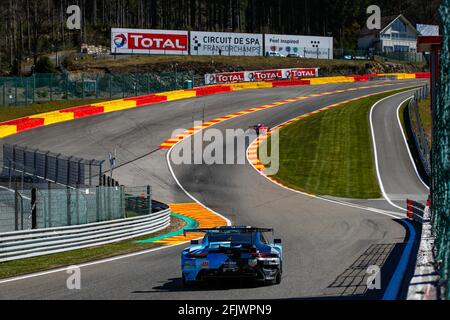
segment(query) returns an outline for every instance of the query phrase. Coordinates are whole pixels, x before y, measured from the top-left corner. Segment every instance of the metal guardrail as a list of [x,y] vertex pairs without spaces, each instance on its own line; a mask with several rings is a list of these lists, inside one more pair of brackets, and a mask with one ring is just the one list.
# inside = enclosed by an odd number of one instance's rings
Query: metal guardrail
[[410,126],[414,142],[424,169],[429,179],[431,175],[431,151],[429,138],[425,132],[419,110],[419,102],[427,97],[430,93],[428,86],[426,86],[416,91],[413,99],[411,99],[408,105],[408,110]]
[[162,230],[170,225],[170,218],[171,210],[169,208],[146,215],[133,218],[129,218],[83,225],[12,232],[0,233],[0,262],[32,257],[91,247],[120,241],[156,232]]

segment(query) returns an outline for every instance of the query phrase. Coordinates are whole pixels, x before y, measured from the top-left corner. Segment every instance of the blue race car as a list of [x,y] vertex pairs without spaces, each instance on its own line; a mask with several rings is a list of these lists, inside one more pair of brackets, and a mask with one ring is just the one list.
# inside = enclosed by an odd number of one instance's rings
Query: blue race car
[[183,286],[185,286],[217,278],[250,278],[262,283],[268,283],[277,284],[281,283],[282,271],[282,247],[280,239],[275,239],[273,244],[268,243],[263,233],[272,232],[273,234],[273,229],[265,228],[257,228],[245,226],[227,226],[209,229],[196,229],[184,230],[184,233],[191,232],[195,233],[200,232],[206,233],[202,241],[196,240],[192,240],[190,246],[182,251],[181,260]]

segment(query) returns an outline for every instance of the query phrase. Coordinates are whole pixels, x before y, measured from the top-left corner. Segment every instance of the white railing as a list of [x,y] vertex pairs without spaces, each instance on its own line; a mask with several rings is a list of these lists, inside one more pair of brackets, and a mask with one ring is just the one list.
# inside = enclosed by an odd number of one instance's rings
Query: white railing
[[52,228],[0,233],[0,262],[32,257],[101,245],[120,241],[156,232],[162,230],[170,225],[170,209],[166,209],[149,215],[81,225]]

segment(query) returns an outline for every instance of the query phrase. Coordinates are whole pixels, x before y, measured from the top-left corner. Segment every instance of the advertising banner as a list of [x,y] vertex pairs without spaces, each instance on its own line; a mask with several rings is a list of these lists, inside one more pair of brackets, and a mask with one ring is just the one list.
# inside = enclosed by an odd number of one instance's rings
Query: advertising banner
[[114,54],[163,54],[186,55],[188,54],[188,31],[162,30],[138,29],[111,28],[111,52]]
[[296,79],[318,77],[318,68],[294,68],[290,69],[279,69],[269,70],[251,71],[229,72],[225,73],[205,74],[205,84],[217,84],[239,82],[264,81],[268,81]]
[[203,32],[191,31],[190,36],[190,48],[191,55],[213,55],[236,56],[263,56],[263,36],[259,34],[231,33],[213,32]]
[[331,37],[308,36],[288,35],[265,34],[265,44],[264,53],[267,57],[270,52],[277,52],[284,56],[291,54],[295,54],[302,58],[325,59],[333,59],[333,38]]

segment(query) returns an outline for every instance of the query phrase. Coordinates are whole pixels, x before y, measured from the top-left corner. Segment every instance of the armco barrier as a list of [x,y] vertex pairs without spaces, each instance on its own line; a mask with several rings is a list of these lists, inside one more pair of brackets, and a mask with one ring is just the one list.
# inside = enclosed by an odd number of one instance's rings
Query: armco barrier
[[430,73],[423,72],[421,73],[405,73],[346,76],[315,78],[310,78],[282,81],[254,82],[236,83],[216,85],[184,90],[180,90],[160,93],[96,103],[89,105],[72,108],[46,113],[39,114],[0,123],[0,138],[2,138],[23,131],[46,125],[62,122],[103,113],[118,111],[166,101],[171,101],[240,90],[260,89],[287,86],[314,85],[358,82],[362,82],[379,78],[388,78],[400,80],[407,79],[421,79],[430,78]]
[[158,212],[143,216],[89,224],[83,225],[13,232],[4,233],[0,233],[0,262],[32,257],[101,245],[121,241],[159,231],[170,225],[170,209],[165,209]]
[[195,88],[196,94],[198,96],[212,95],[213,94],[232,92],[232,87],[230,86],[212,85],[214,86],[209,86],[205,87]]
[[159,96],[166,97],[167,101],[171,101],[196,97],[196,93],[195,90],[190,89],[188,90],[181,90],[169,92],[165,92],[156,94],[156,96]]
[[280,80],[276,81],[273,81],[272,84],[273,87],[277,87],[294,86],[300,86],[309,85],[311,84],[310,80]]
[[331,77],[315,78],[307,79],[309,80],[311,85],[331,84],[338,83],[356,82],[355,77],[351,76],[338,76],[336,77]]

